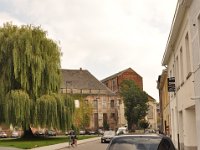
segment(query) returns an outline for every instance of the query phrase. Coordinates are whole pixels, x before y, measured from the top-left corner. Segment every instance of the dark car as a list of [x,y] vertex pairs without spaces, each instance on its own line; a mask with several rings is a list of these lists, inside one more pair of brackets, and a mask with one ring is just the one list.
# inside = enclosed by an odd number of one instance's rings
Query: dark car
[[98,134],[95,132],[97,131],[92,130],[86,130],[85,134],[92,135]]
[[115,135],[115,131],[105,131],[102,136],[101,139],[101,143],[110,142]]
[[37,136],[45,136],[45,132],[41,130],[37,131],[35,131],[34,135]]
[[149,135],[146,134],[142,135],[125,135],[115,136],[111,141],[106,150],[175,150],[175,148],[170,138],[162,135],[156,135],[158,134]]

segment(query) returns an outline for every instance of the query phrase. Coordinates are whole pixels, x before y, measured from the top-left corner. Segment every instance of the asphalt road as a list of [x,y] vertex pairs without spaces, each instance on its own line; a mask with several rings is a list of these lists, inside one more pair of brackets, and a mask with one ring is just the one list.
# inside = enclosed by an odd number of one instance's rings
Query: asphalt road
[[68,148],[70,147],[61,149],[59,150],[70,150],[68,149],[75,150],[95,150],[93,149],[98,150],[106,150],[106,149],[108,145],[108,143],[101,143],[101,141],[99,140],[95,141],[94,141],[81,144],[76,147],[72,147]]

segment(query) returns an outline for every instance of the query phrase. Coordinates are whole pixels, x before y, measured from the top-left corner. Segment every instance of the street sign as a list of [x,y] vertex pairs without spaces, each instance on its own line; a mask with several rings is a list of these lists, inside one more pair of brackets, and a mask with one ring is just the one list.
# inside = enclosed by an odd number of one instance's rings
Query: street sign
[[169,78],[168,79],[168,92],[175,92],[175,77],[171,77]]
[[169,78],[168,79],[168,84],[170,82],[174,82],[175,84],[175,77],[171,77]]

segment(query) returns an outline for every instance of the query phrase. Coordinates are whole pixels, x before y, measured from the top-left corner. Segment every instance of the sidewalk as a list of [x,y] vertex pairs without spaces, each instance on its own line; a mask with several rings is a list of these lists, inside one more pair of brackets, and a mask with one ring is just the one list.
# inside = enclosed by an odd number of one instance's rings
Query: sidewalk
[[[29,150],[57,150],[61,149],[66,148],[70,145],[69,144],[67,141],[65,143],[61,143],[53,145],[45,146],[43,147],[33,148]],[[94,137],[96,138],[91,138],[82,140],[78,140],[77,143],[78,145],[88,142],[97,141],[95,140],[100,140],[101,137]]]

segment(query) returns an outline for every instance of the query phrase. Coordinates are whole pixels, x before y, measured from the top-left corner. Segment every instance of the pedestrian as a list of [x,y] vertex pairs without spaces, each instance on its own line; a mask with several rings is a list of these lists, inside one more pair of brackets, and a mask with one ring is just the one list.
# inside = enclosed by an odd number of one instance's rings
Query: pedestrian
[[68,133],[68,137],[69,147],[70,148],[72,140],[71,137],[71,129]]
[[70,133],[70,142],[72,147],[77,146],[77,137],[75,131],[72,130]]

